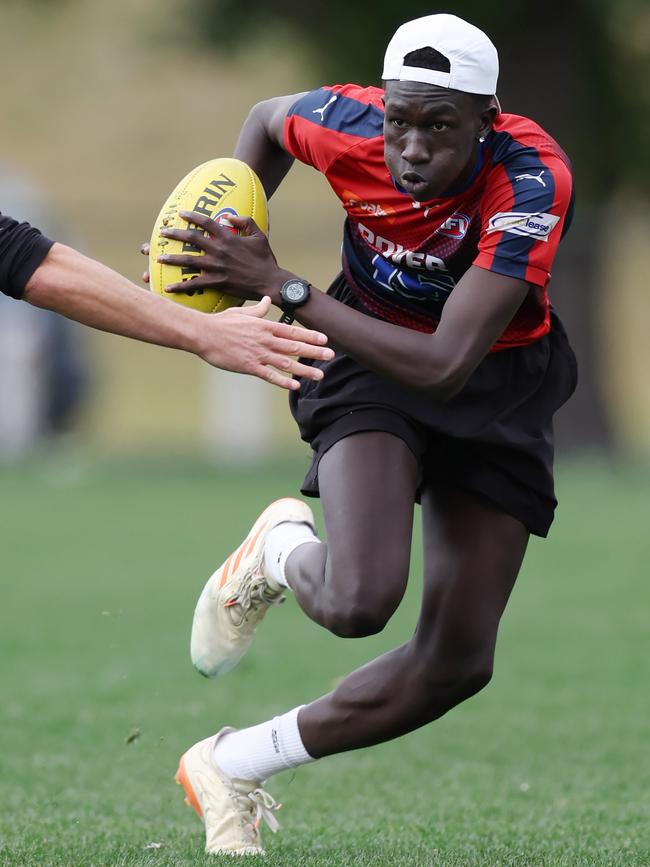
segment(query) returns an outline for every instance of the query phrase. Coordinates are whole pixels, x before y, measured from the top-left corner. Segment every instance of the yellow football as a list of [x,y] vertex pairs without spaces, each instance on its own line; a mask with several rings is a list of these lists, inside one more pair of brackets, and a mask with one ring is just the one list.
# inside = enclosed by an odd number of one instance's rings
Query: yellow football
[[[243,304],[242,300],[213,289],[192,289],[192,280],[200,274],[200,267],[180,267],[159,263],[156,258],[163,254],[189,254],[200,258],[204,253],[191,244],[161,237],[160,230],[165,227],[182,228],[194,228],[179,217],[179,211],[196,211],[218,221],[233,215],[252,218],[265,235],[268,230],[268,213],[266,196],[260,180],[250,167],[240,160],[229,158],[212,159],[193,169],[179,182],[165,202],[154,225],[150,245],[150,286],[153,291],[182,304],[204,312],[220,312],[232,306]],[[180,282],[187,283],[187,291],[168,293],[165,287]]]

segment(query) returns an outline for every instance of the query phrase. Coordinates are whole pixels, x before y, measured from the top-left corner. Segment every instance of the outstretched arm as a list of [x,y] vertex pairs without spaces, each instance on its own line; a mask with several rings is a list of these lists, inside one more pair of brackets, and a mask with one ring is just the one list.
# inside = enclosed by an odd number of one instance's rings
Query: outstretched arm
[[322,373],[299,362],[294,356],[326,360],[333,353],[323,345],[328,341],[324,334],[263,319],[271,304],[270,299],[260,296],[260,303],[250,308],[234,308],[220,314],[200,313],[143,290],[107,267],[62,244],[55,244],[27,282],[23,298],[36,306],[49,309],[89,326],[143,341],[194,353],[215,367],[254,375],[281,387],[294,389],[299,387],[299,382],[281,374],[278,370],[312,379],[321,377]]
[[312,292],[309,302],[296,311],[296,318],[305,326],[322,328],[327,332],[332,343],[365,366],[398,381],[407,387],[423,391],[440,400],[448,400],[458,393],[511,321],[526,296],[529,287],[525,282],[472,266],[462,278],[446,302],[436,334],[426,334],[378,320],[351,309],[321,292]]

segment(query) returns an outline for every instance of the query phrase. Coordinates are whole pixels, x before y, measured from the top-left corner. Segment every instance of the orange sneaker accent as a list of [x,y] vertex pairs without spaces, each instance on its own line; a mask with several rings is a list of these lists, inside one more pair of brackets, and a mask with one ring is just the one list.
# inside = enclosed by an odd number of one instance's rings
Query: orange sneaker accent
[[220,589],[225,583],[228,577],[230,565],[233,558],[238,551],[235,551],[229,556],[224,565],[223,570],[219,584]]
[[246,542],[246,539],[240,546],[236,554],[235,559],[233,562],[233,572],[236,571],[244,554]]
[[[232,563],[232,572],[236,571],[243,556],[249,556],[253,549],[259,537],[269,523],[265,521],[251,537],[247,537],[237,550],[232,553],[225,562],[218,587],[223,587],[227,580],[231,570],[230,568]],[[268,508],[286,500],[290,500],[293,498],[281,498],[270,505]]]
[[181,756],[177,772],[175,776],[175,780],[177,784],[182,785],[186,795],[185,802],[195,810],[199,818],[203,819],[203,815],[199,804],[184,767],[183,757]]
[[227,558],[221,567],[214,572],[205,584],[195,608],[190,645],[192,662],[202,675],[213,678],[224,674],[234,668],[249,647],[257,628],[270,606],[283,601],[283,590],[278,585],[267,580],[264,574],[264,541],[272,528],[285,521],[302,522],[313,527],[313,516],[307,504],[293,498],[283,498],[273,503],[260,515],[243,541]]
[[254,535],[251,539],[246,550],[247,557],[252,551],[260,535],[267,526],[269,522],[264,522],[257,532]]
[[205,850],[207,854],[236,855],[265,855],[256,819],[263,818],[273,833],[280,827],[274,814],[279,807],[269,793],[260,788],[260,781],[233,779],[224,774],[213,762],[214,747],[220,738],[235,730],[226,726],[214,736],[202,740],[185,751],[181,757],[176,775],[176,781],[183,786],[187,795],[186,801],[193,807],[203,822],[205,830]]

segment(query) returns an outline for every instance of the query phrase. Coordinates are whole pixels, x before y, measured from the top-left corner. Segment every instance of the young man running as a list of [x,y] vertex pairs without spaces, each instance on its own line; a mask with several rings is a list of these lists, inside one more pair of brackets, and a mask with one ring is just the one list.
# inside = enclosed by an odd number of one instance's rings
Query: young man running
[[[242,658],[265,611],[290,587],[306,615],[341,637],[365,636],[381,630],[398,606],[406,587],[415,501],[422,502],[425,595],[413,639],[348,676],[328,696],[242,731],[225,729],[190,748],[182,757],[177,778],[205,823],[208,852],[262,852],[256,814],[275,826],[274,800],[259,786],[274,773],[340,752],[378,744],[431,722],[485,686],[490,679],[499,621],[521,565],[530,533],[546,537],[554,512],[552,415],[571,395],[576,383],[575,359],[546,292],[552,261],[570,218],[573,184],[568,160],[559,147],[533,120],[501,113],[495,97],[498,69],[497,51],[484,33],[452,15],[433,15],[401,26],[386,49],[383,90],[344,84],[257,104],[243,127],[235,154],[253,167],[271,195],[296,157],[323,172],[346,211],[342,273],[325,295],[277,265],[266,239],[249,220],[232,220],[248,237],[217,231],[198,214],[189,219],[217,235],[212,239],[195,230],[170,230],[164,234],[200,245],[205,252],[203,282],[254,299],[267,292],[286,315],[326,332],[338,350],[320,383],[307,383],[291,404],[303,438],[311,443],[315,455],[302,492],[321,497],[328,542],[317,540],[309,507],[293,498],[273,503],[257,521],[248,537],[209,580],[196,607],[192,636],[192,661],[208,677],[225,673]],[[184,264],[183,256],[162,259]]]
[[323,334],[263,319],[270,306],[270,299],[264,298],[254,307],[232,309],[222,314],[210,315],[169,303],[164,299],[140,289],[118,273],[66,246],[47,239],[34,227],[0,214],[0,291],[15,298],[21,298],[36,306],[46,308],[89,326],[143,341],[194,353],[215,367],[253,375],[284,388],[296,388],[297,382],[278,371],[312,378],[317,370],[290,356],[302,355],[311,359],[327,359],[332,352],[323,346],[327,341]]

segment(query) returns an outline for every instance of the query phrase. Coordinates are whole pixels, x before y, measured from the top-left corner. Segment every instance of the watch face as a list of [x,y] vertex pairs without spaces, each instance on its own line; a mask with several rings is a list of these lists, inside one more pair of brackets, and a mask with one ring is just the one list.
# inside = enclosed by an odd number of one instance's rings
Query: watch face
[[287,282],[282,288],[282,294],[283,298],[286,302],[294,304],[303,301],[308,293],[308,287],[302,282],[294,281],[292,282]]

